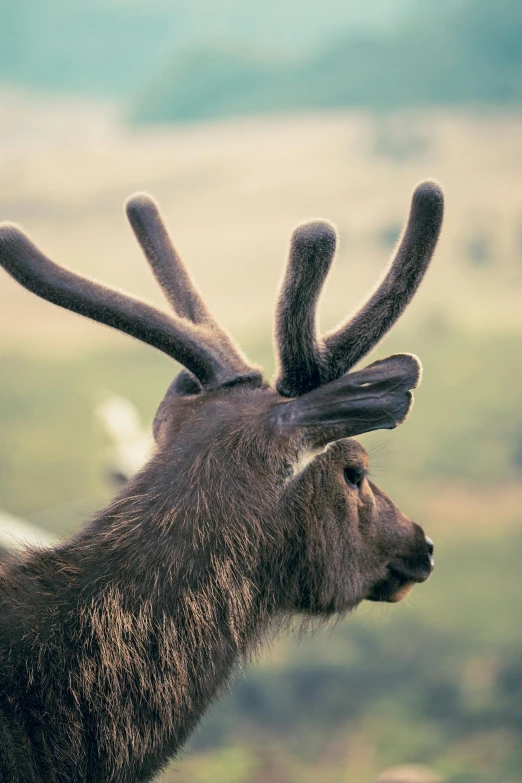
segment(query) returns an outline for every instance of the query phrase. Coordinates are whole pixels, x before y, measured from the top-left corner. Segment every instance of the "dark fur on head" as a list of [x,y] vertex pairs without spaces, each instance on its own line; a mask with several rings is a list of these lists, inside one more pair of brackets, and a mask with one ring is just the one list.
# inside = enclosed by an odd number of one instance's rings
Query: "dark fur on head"
[[0,227],[0,263],[21,283],[44,298],[126,332],[178,359],[186,368],[170,386],[153,423],[157,447],[149,462],[108,507],[69,541],[54,549],[32,550],[6,561],[0,572],[0,780],[8,782],[126,783],[151,780],[180,748],[211,702],[220,695],[240,661],[250,654],[270,625],[291,616],[328,618],[348,612],[364,600],[397,601],[432,572],[431,546],[420,527],[404,516],[368,478],[368,456],[352,436],[375,429],[395,427],[406,418],[420,374],[420,363],[407,353],[387,358],[356,372],[345,374],[389,328],[412,296],[432,253],[442,218],[441,193],[432,182],[418,187],[408,226],[395,262],[380,287],[355,318],[322,340],[315,335],[315,305],[335,250],[335,231],[326,223],[309,224],[295,233],[278,309],[277,336],[280,367],[276,390],[266,382],[212,318],[173,247],[153,201],[142,195],[128,203],[128,214],[137,237],[176,315],[169,315],[54,265],[16,227]]

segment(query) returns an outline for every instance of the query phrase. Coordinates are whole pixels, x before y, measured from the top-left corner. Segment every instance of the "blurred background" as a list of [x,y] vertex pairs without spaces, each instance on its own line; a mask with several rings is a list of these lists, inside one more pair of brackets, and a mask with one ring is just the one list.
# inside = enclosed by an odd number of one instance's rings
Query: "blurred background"
[[[437,542],[437,567],[433,578],[398,606],[367,605],[328,633],[303,640],[280,639],[261,663],[240,675],[230,695],[209,715],[184,755],[162,779],[182,783],[371,783],[386,766],[426,764],[449,783],[517,783],[522,767],[522,624],[520,620],[522,526],[522,4],[517,0],[439,0],[436,4],[401,0],[263,0],[0,0],[0,220],[18,221],[52,259],[161,304],[162,300],[123,216],[122,202],[134,190],[147,190],[159,200],[177,246],[190,266],[216,316],[237,337],[251,358],[273,371],[271,339],[273,303],[292,228],[301,220],[322,216],[338,224],[342,245],[321,305],[321,327],[330,328],[352,309],[381,275],[399,235],[414,184],[426,176],[440,180],[448,200],[442,238],[431,269],[411,307],[371,358],[397,351],[417,352],[425,367],[412,418],[399,431],[365,436],[374,478]],[[116,333],[40,301],[2,273],[0,277],[0,546],[8,546],[15,525],[36,525],[42,541],[68,534],[108,498],[148,451],[146,431],[175,369],[167,358]]]

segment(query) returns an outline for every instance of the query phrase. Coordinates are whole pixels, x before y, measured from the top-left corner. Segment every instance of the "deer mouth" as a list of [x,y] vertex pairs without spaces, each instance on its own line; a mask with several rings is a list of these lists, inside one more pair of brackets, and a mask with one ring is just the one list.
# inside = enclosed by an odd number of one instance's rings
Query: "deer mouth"
[[415,571],[415,573],[407,573],[398,569],[393,566],[389,566],[386,578],[377,583],[371,590],[365,600],[380,602],[396,603],[402,600],[410,593],[414,586],[427,580],[433,570],[431,564],[429,568],[423,568]]

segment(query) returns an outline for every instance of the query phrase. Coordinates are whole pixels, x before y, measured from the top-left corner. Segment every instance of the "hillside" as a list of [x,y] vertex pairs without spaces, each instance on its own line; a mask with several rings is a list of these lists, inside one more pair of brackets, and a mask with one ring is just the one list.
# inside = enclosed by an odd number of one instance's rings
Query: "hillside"
[[232,0],[189,2],[185,0],[119,3],[108,0],[66,2],[62,0],[20,0],[3,8],[0,30],[0,83],[51,93],[108,99],[125,108],[127,118],[136,123],[183,122],[220,117],[344,108],[395,110],[406,107],[472,105],[521,107],[522,96],[522,7],[517,0],[443,0],[437,3],[415,3],[411,0],[375,0],[370,4],[357,0],[326,0],[320,4],[307,0],[267,1],[262,4]]
[[240,0],[132,0],[125,2],[109,0],[18,0],[16,3],[3,3],[0,30],[0,82],[52,92],[125,99],[152,78],[172,52],[212,46],[219,42],[234,48],[276,54],[295,55],[315,49],[344,27],[354,30],[387,30],[402,14],[412,0],[374,0],[371,7],[359,0],[325,0],[319,5],[311,0],[287,0],[284,4],[271,0],[260,3]]
[[522,5],[516,0],[453,0],[435,3],[420,3],[410,6],[393,27],[377,31],[339,27],[327,42],[291,60],[272,56],[263,49],[253,52],[247,47],[229,46],[219,38],[208,46],[180,51],[173,46],[171,57],[148,82],[133,104],[131,118],[138,122],[171,122],[218,117],[344,107],[369,108],[380,111],[407,107],[498,105],[522,106]]

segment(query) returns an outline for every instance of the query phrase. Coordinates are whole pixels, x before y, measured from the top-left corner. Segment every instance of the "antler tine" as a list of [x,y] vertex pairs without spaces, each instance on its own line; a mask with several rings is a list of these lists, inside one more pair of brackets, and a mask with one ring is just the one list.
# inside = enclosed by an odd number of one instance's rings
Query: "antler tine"
[[427,269],[437,243],[443,219],[443,192],[435,181],[424,181],[417,186],[413,194],[409,218],[402,239],[385,277],[372,296],[349,321],[328,334],[324,340],[324,360],[328,373],[323,382],[334,380],[344,374],[369,352],[397,320],[414,295]]
[[48,301],[124,332],[154,347],[173,358],[189,369],[202,385],[208,389],[235,384],[241,379],[253,377],[255,373],[242,359],[223,350],[221,345],[205,336],[199,328],[187,320],[167,315],[144,302],[88,279],[56,264],[46,257],[16,225],[4,224],[0,229],[0,263],[10,275],[26,288]]
[[186,318],[195,323],[200,323],[212,320],[209,313],[184,264],[176,250],[160,214],[157,202],[146,193],[137,193],[130,197],[126,204],[126,212],[129,222],[151,268],[168,301],[179,316]]
[[316,305],[335,253],[337,238],[335,227],[327,221],[313,221],[297,227],[292,236],[289,257],[277,304],[276,317],[276,343],[280,368],[276,386],[280,394],[290,397],[299,396],[321,385],[327,369],[324,365],[323,350],[317,336]]
[[[187,269],[172,243],[168,230],[161,216],[157,202],[147,193],[137,193],[127,199],[126,212],[129,222],[155,277],[175,312],[181,317],[203,327],[206,333],[211,335],[213,345],[218,345],[221,352],[238,370],[238,378],[245,380],[261,378],[259,371],[249,363],[229,334],[212,317]],[[189,377],[184,388],[194,389],[197,385],[196,379]]]

